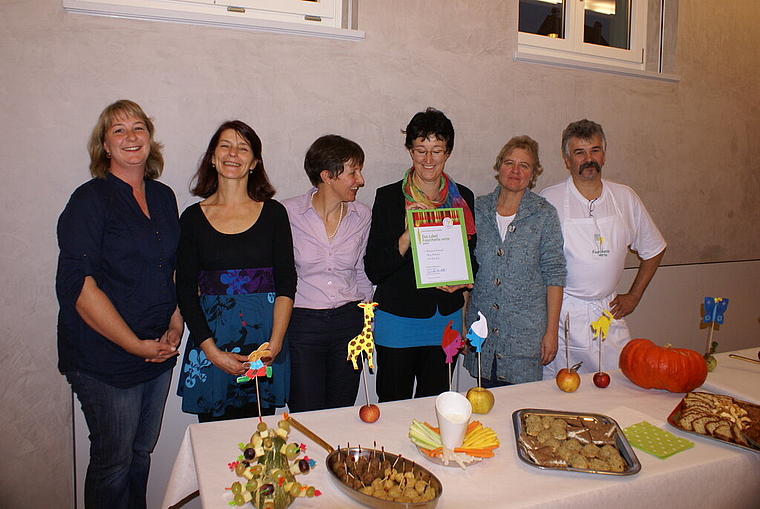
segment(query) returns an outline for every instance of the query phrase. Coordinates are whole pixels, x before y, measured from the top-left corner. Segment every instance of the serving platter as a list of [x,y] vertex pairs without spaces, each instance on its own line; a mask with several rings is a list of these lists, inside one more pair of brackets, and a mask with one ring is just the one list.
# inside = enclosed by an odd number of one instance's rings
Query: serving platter
[[[512,414],[513,426],[518,457],[526,464],[539,469],[577,472],[591,474],[622,476],[634,475],[641,470],[641,464],[618,424],[615,420],[608,416],[600,414],[582,413],[543,409],[519,409]],[[533,460],[528,453],[520,438],[521,434],[525,431],[525,418],[531,415],[546,416],[564,420],[569,419],[595,425],[606,425],[615,427],[612,436],[616,449],[624,461],[625,465],[622,472],[618,472],[588,468],[577,468],[569,466],[552,466],[542,465]]]
[[[721,438],[706,434],[699,433],[693,430],[689,430],[679,425],[686,397],[683,398],[673,410],[667,418],[667,424],[682,432],[723,444],[748,450],[758,453],[760,453],[760,448],[747,437],[748,444],[743,444],[726,440]],[[733,398],[735,402],[743,406],[750,406],[759,409],[760,414],[760,407],[751,403]]]
[[[334,483],[346,495],[365,506],[377,509],[431,509],[436,506],[443,492],[443,486],[438,478],[431,472],[417,463],[402,456],[386,452],[382,450],[370,449],[359,447],[334,449],[327,457],[326,462],[327,468]],[[420,502],[398,502],[380,499],[363,493],[349,486],[342,481],[335,467],[349,457],[354,461],[358,462],[359,458],[387,460],[397,471],[411,472],[428,480],[429,485],[436,490],[436,496],[431,500]]]

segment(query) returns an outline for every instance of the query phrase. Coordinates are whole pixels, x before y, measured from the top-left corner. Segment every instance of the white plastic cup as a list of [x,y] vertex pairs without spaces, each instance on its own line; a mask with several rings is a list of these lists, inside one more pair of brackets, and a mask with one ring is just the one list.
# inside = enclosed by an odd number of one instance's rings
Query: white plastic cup
[[435,407],[442,443],[445,448],[452,450],[462,445],[472,412],[472,408],[470,403],[465,396],[459,393],[451,391],[447,391],[442,393],[437,397]]

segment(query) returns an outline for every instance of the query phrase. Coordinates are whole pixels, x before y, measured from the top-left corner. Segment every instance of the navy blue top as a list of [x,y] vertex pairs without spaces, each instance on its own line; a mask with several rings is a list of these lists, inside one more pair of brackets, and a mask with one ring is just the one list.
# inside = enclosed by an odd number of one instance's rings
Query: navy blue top
[[176,362],[174,358],[162,363],[152,363],[130,353],[93,330],[82,319],[74,307],[87,276],[91,276],[138,338],[143,339],[159,338],[168,328],[170,319],[177,306],[176,295],[173,279],[179,235],[178,211],[174,194],[170,188],[157,181],[145,180],[145,191],[150,219],[144,215],[133,195],[132,187],[109,173],[105,178],[95,178],[76,189],[59,219],[57,230],[60,251],[56,280],[56,291],[59,303],[58,338],[59,369],[62,373],[78,371],[116,387],[128,388],[153,379],[174,366]]

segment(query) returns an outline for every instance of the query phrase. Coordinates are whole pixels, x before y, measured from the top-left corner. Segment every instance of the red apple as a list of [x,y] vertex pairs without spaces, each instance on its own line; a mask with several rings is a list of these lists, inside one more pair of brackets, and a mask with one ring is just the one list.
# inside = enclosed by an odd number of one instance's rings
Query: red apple
[[362,421],[369,423],[373,423],[379,419],[380,415],[380,410],[378,406],[374,404],[365,404],[360,408],[359,415]]
[[580,386],[581,380],[580,376],[577,372],[577,369],[581,366],[582,362],[581,362],[568,369],[564,368],[559,371],[556,376],[556,384],[563,392],[574,392]]
[[594,374],[593,379],[594,384],[599,388],[605,388],[609,385],[610,381],[610,375],[604,372],[598,372]]

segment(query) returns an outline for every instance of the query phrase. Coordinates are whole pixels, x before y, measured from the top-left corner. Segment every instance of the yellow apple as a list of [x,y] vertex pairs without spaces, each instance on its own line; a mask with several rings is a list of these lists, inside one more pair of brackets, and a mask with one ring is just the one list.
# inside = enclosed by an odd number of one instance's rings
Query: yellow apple
[[559,371],[556,376],[556,384],[563,392],[574,392],[580,386],[581,378],[577,371],[581,367],[582,361],[568,369],[564,368]]
[[471,404],[473,413],[482,414],[487,414],[493,408],[495,400],[492,392],[487,389],[480,387],[472,387],[467,392],[466,397]]

